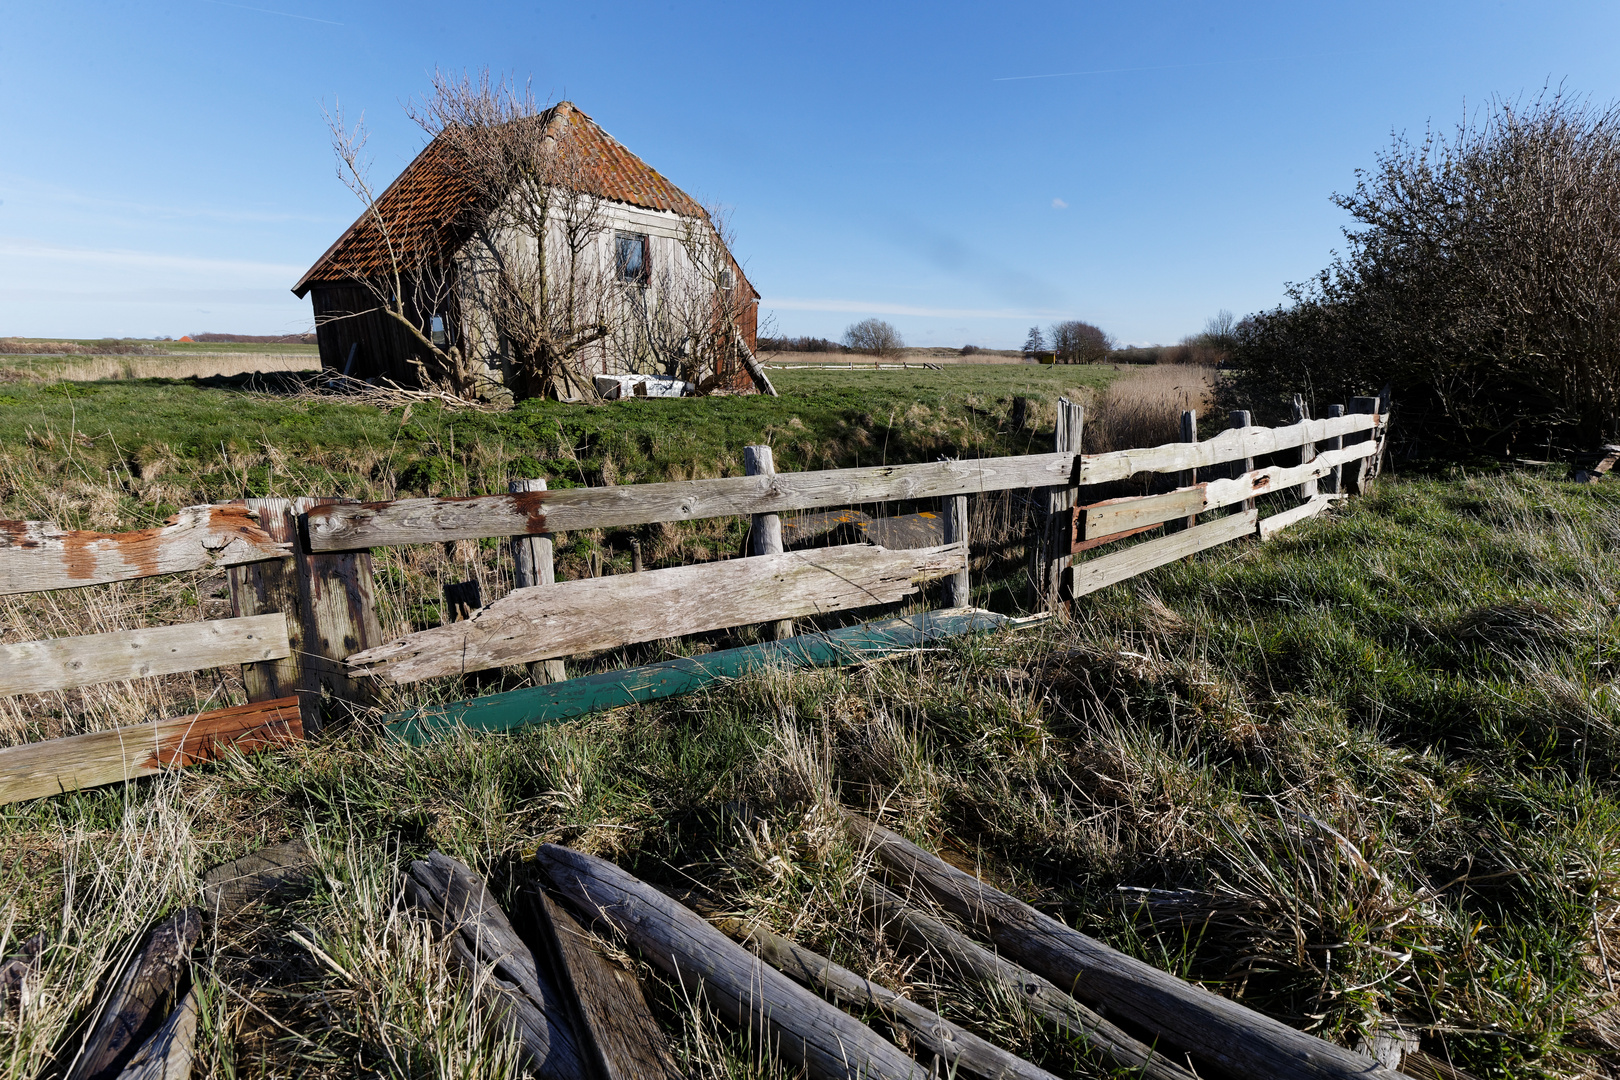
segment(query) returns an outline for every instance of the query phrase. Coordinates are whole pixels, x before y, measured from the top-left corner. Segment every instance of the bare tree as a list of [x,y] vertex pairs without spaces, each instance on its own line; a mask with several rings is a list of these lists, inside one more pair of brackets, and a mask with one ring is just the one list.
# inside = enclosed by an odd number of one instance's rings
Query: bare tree
[[[412,358],[427,384],[439,385],[458,397],[485,397],[489,387],[465,353],[462,342],[432,331],[434,316],[451,308],[454,289],[454,269],[437,245],[423,244],[409,232],[420,223],[394,221],[379,208],[377,195],[369,179],[370,162],[365,153],[367,135],[363,118],[352,127],[345,123],[340,106],[326,114],[340,178],[364,205],[362,219],[372,231],[369,244],[338,269],[370,295],[372,307],[325,315],[320,323],[357,318],[376,312],[386,316],[414,345],[420,354]],[[438,159],[424,163],[424,168],[438,168]]]
[[875,318],[870,318],[847,327],[843,338],[844,344],[853,350],[879,356],[896,356],[905,345],[899,332],[891,323]]
[[596,398],[594,383],[584,363],[590,346],[608,337],[616,267],[605,265],[598,248],[609,226],[602,197],[589,174],[589,165],[571,135],[567,117],[548,118],[529,88],[492,80],[486,69],[476,81],[435,73],[431,94],[409,109],[413,119],[457,161],[473,194],[462,215],[469,237],[457,267],[466,301],[464,309],[490,321],[481,334],[495,341],[508,368],[504,382],[516,397]]
[[1068,364],[1080,363],[1084,364],[1104,362],[1115,345],[1111,336],[1095,325],[1077,320],[1070,320],[1054,324],[1049,331],[1051,348],[1058,362]]

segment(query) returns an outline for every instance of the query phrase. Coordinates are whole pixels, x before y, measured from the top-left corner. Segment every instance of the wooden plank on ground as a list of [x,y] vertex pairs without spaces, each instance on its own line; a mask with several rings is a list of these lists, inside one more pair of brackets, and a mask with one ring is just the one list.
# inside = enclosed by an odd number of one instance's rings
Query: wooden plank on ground
[[0,696],[44,692],[285,657],[290,653],[285,616],[280,613],[266,615],[109,632],[101,634],[0,645]]
[[605,957],[596,938],[542,890],[528,893],[550,945],[558,980],[571,993],[577,1022],[576,1029],[598,1080],[684,1080],[684,1074],[673,1057],[667,1039],[653,1016],[635,974]]
[[202,930],[202,919],[199,910],[186,907],[153,929],[143,949],[133,957],[103,1003],[94,1026],[66,1074],[66,1080],[96,1080],[117,1075],[147,1039],[158,1030],[174,1008],[190,954]]
[[636,525],[934,497],[1069,483],[1075,468],[1075,454],[1048,454],[672,482],[515,493],[464,498],[417,499],[318,507],[309,512],[309,542],[312,551],[356,550],[369,547]]
[[611,863],[552,843],[540,846],[535,859],[562,894],[582,910],[594,912],[637,947],[645,958],[696,992],[697,987],[723,1017],[753,1034],[753,1045],[775,1049],[790,1065],[788,1076],[802,1069],[813,1080],[919,1080],[928,1074],[922,1066],[864,1024],[799,985],[736,945],[695,913]]
[[436,935],[449,940],[452,958],[468,975],[468,989],[476,1004],[506,1033],[513,1037],[532,1071],[543,1080],[587,1080],[587,1069],[556,985],[515,930],[481,878],[458,860],[435,851],[425,860],[411,863],[404,891],[409,902],[425,911]]
[[1320,495],[1307,502],[1277,514],[1261,519],[1258,524],[1259,537],[1263,540],[1268,540],[1285,528],[1300,521],[1316,516],[1324,512],[1335,502],[1340,500],[1334,497]]
[[867,519],[860,527],[865,536],[871,543],[893,550],[929,547],[949,542],[945,535],[945,518],[939,514],[927,510],[919,513]]
[[220,568],[285,557],[290,551],[262,529],[244,504],[194,506],[183,509],[158,528],[119,533],[61,530],[48,521],[0,521],[0,595],[71,588],[191,571]]
[[805,667],[862,663],[972,632],[993,630],[1008,625],[1006,617],[984,610],[956,609],[866,623],[840,629],[675,659],[626,670],[618,670],[451,703],[414,709],[384,718],[385,730],[392,737],[417,745],[461,729],[488,732],[505,732],[536,724],[556,723],[623,706],[681,695],[774,666]]
[[1353,432],[1371,430],[1381,422],[1377,414],[1333,417],[1276,428],[1256,427],[1234,428],[1223,431],[1210,440],[1190,443],[1171,443],[1152,448],[1136,449],[1084,456],[1079,483],[1092,484],[1125,479],[1142,472],[1174,472],[1265,455]]
[[349,657],[350,671],[403,683],[760,622],[897,602],[917,592],[917,582],[956,573],[965,555],[962,544],[898,551],[863,545],[850,545],[559,583],[550,587],[517,590],[481,609],[469,620],[414,633]]
[[924,851],[897,834],[857,815],[847,814],[853,836],[901,880],[918,885],[969,926],[988,937],[1002,955],[1028,967],[1089,1005],[1105,1004],[1111,1018],[1129,1022],[1216,1065],[1223,1075],[1283,1080],[1398,1080],[1398,1075],[1369,1058],[1296,1029],[1118,951],[1067,926]]
[[939,1061],[942,1066],[935,1075],[948,1076],[970,1075],[991,1080],[1058,1080],[1057,1076],[997,1046],[898,993],[777,934],[762,925],[734,918],[719,921],[719,929],[753,947],[761,958],[796,981],[814,989],[835,1002],[861,1014],[876,1013],[890,1025],[905,1031]]
[[1071,596],[1078,597],[1203,550],[1241,537],[1255,535],[1259,511],[1248,510],[1206,522],[1189,529],[1141,543],[1124,550],[1076,564],[1071,569]]
[[288,697],[137,725],[0,749],[0,805],[149,775],[169,766],[187,766],[216,758],[229,746],[245,751],[303,740],[297,697]]
[[1083,538],[1111,535],[1249,501],[1260,495],[1285,489],[1327,476],[1336,466],[1374,454],[1376,443],[1361,443],[1339,450],[1323,452],[1307,463],[1293,466],[1276,466],[1250,471],[1234,478],[1209,481],[1159,495],[1123,498],[1103,501],[1086,507],[1079,524]]

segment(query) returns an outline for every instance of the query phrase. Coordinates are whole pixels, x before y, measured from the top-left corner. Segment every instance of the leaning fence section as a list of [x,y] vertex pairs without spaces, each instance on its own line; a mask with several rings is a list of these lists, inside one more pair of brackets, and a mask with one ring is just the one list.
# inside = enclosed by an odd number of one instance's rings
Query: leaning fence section
[[[24,694],[240,664],[247,704],[154,723],[0,749],[0,803],[106,783],[215,757],[226,746],[249,748],[317,734],[333,713],[373,702],[379,686],[523,665],[540,685],[560,681],[563,658],[746,625],[759,625],[767,642],[791,639],[795,620],[903,602],[940,580],[947,611],[970,610],[968,498],[998,492],[1025,492],[1039,511],[1029,569],[1038,609],[1060,612],[1090,592],[1230,540],[1269,536],[1364,488],[1379,470],[1390,412],[1387,392],[1311,420],[1297,398],[1293,424],[1259,427],[1235,412],[1227,429],[1200,441],[1194,415],[1185,416],[1181,443],[1098,454],[1081,454],[1085,411],[1074,402],[1060,401],[1054,448],[1049,454],[793,473],[775,471],[769,447],[749,447],[747,476],[549,491],[543,481],[517,481],[506,495],[360,502],[335,498],[263,499],[186,509],[159,529],[117,534],[64,531],[42,522],[0,522],[0,594],[85,587],[217,567],[227,572],[234,618],[0,646],[0,695]],[[509,537],[518,589],[489,601],[462,587],[447,589],[445,623],[384,641],[372,577],[372,548]],[[730,516],[751,519],[749,554],[744,558],[557,582],[551,534]],[[861,516],[836,507],[931,500],[925,528],[872,527],[867,542],[785,549],[783,514],[846,519]],[[997,624],[986,612],[885,631],[873,640],[910,640]],[[812,650],[756,650],[747,663],[804,655],[826,663],[842,646],[822,641]],[[595,694],[550,694],[542,712],[553,717],[567,700],[599,701]],[[1258,499],[1287,492],[1282,510],[1261,517]],[[740,662],[712,667],[727,677],[745,669]],[[691,688],[689,672],[664,683]],[[501,725],[523,709],[514,698]]]

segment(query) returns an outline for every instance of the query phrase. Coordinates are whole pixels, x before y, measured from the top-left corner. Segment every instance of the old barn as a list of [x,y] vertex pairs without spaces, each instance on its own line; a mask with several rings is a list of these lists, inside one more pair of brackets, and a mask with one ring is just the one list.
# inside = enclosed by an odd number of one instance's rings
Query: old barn
[[565,398],[770,390],[755,357],[758,298],[709,212],[567,101],[529,118],[509,122],[483,143],[441,132],[306,272],[292,290],[312,301],[323,368],[371,381],[386,379],[406,387],[453,382],[461,393],[492,400],[539,396]]

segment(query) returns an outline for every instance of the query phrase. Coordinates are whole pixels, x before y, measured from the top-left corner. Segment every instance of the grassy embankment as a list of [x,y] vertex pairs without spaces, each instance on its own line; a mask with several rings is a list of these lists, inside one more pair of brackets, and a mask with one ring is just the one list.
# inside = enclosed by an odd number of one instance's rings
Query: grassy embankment
[[[266,842],[303,834],[319,849],[325,873],[310,894],[221,929],[202,953],[206,1051],[198,1075],[500,1075],[509,1053],[456,1007],[434,946],[396,905],[401,863],[435,847],[461,856],[510,892],[530,874],[524,855],[545,839],[573,843],[724,911],[747,912],[852,967],[933,1002],[934,975],[848,917],[863,867],[840,834],[831,805],[883,806],[905,832],[982,864],[987,877],[1126,950],[1340,1042],[1387,1016],[1421,1033],[1426,1049],[1482,1076],[1615,1075],[1620,1029],[1612,1014],[1620,919],[1620,702],[1614,690],[1620,487],[1574,487],[1550,473],[1454,474],[1384,480],[1375,495],[1267,545],[1236,543],[1085,599],[1077,620],[1022,634],[985,637],[861,669],[774,676],[542,731],[403,749],[354,729],[305,748],[0,810],[1,888],[11,900],[11,939],[45,928],[54,942],[40,994],[22,1021],[0,1016],[0,1058],[9,1074],[34,1074],[122,940],[159,911],[193,899],[200,870]],[[705,1077],[781,1076],[681,990],[655,977],[657,1005],[689,1070]],[[938,1007],[1063,1074],[1100,1075],[1072,1042],[987,993],[943,994]],[[60,483],[101,479],[72,435],[53,446],[21,444]],[[168,472],[211,484],[253,473],[225,460]],[[335,459],[303,460],[280,473],[290,483],[339,478]]]

